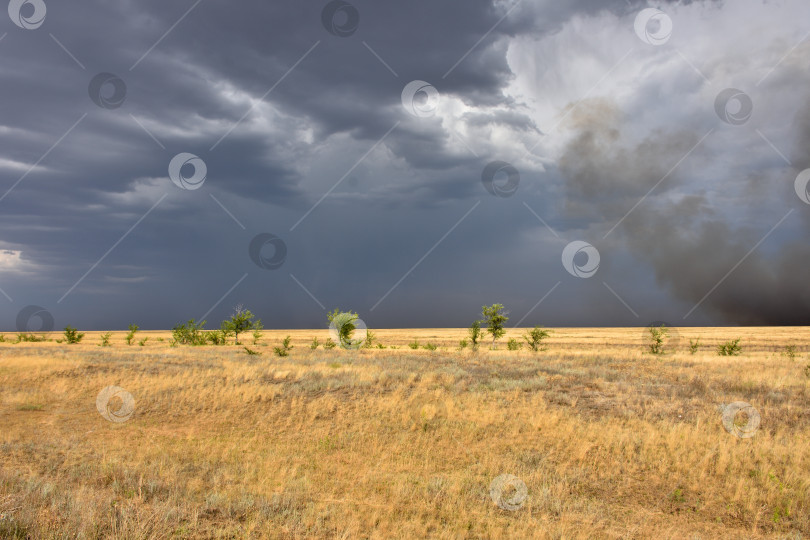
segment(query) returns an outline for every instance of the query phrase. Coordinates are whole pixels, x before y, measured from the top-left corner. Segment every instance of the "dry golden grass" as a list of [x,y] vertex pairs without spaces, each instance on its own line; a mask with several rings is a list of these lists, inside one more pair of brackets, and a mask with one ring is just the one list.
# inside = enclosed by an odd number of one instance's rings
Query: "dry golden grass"
[[[465,330],[378,330],[377,339],[398,349],[310,351],[311,338],[327,339],[327,331],[265,331],[263,345],[252,346],[249,334],[242,340],[263,355],[250,357],[238,346],[168,347],[169,332],[140,332],[136,338],[150,337],[144,346],[124,344],[124,332],[113,333],[111,348],[98,348],[100,333],[88,333],[81,345],[0,342],[0,537],[39,538],[508,538],[797,538],[810,536],[810,380],[804,374],[810,348],[810,334],[803,328],[681,329],[677,353],[645,355],[641,329],[554,329],[545,352],[506,351],[506,340],[523,332],[511,329],[496,351],[457,351]],[[752,438],[742,439],[727,433],[721,422],[722,404],[747,401],[761,413],[761,426]],[[134,414],[121,424],[105,420],[95,407],[98,393],[110,384],[125,388],[135,399]],[[490,483],[501,474],[514,474],[526,484],[528,495],[515,512],[499,508],[490,497]],[[742,356],[721,358],[713,351],[719,342],[742,336]],[[271,350],[289,333],[295,347],[288,358],[275,357]],[[414,340],[439,346],[437,352],[407,347]],[[701,337],[701,350],[689,355],[689,338]],[[795,360],[781,353],[792,343],[798,349]]]

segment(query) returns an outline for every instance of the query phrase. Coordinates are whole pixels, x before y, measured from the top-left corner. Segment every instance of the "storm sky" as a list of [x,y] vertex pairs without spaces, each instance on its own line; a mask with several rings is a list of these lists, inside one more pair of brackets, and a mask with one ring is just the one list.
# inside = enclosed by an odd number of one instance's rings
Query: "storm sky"
[[132,322],[153,330],[204,317],[213,328],[239,303],[252,310],[268,328],[324,328],[326,311],[336,307],[357,311],[369,328],[468,326],[484,304],[505,303],[511,325],[594,326],[769,324],[809,324],[810,208],[805,170],[810,168],[810,4],[805,0],[754,0],[677,2],[514,0],[313,1],[137,0],[101,1],[12,0],[0,23],[0,330],[37,329],[48,315],[18,316],[27,306],[38,306],[52,316],[55,328],[120,329]]

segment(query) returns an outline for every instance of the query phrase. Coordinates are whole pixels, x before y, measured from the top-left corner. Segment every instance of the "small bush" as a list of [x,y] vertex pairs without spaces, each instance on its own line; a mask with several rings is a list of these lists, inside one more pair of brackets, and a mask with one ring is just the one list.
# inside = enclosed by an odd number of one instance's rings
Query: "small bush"
[[700,339],[698,338],[694,341],[690,339],[690,346],[689,344],[690,350],[690,354],[694,355],[695,354],[696,354],[699,348],[700,343]]
[[5,336],[5,335],[0,334],[0,343],[4,342],[6,341]]
[[809,380],[810,378],[810,364],[809,364],[805,366],[804,370],[804,374]]
[[290,345],[291,337],[287,336],[283,341],[281,347],[274,347],[274,351],[277,356],[281,357],[285,357],[289,355],[289,351],[294,347]]
[[505,334],[505,330],[504,326],[508,318],[502,304],[494,304],[490,306],[482,306],[482,315],[487,325],[487,331],[492,335],[492,347],[494,350],[496,340]]
[[193,345],[197,346],[204,345],[208,342],[207,334],[204,330],[206,320],[197,324],[193,318],[186,323],[177,325],[171,329],[175,344]]
[[364,348],[372,348],[373,345],[373,341],[376,339],[376,335],[374,334],[369,330],[367,330],[366,333],[366,339],[363,345]]
[[433,344],[429,343],[426,343],[423,348],[427,350],[433,351],[437,349],[437,346]]
[[522,345],[517,339],[511,338],[510,338],[507,343],[507,349],[511,351],[513,351],[521,349]]
[[325,350],[330,350],[336,347],[337,344],[329,338],[327,338],[323,345]]
[[471,325],[469,329],[469,334],[471,345],[473,350],[477,350],[482,333],[481,328],[481,321],[476,319]]
[[243,346],[243,348],[248,355],[255,356],[261,355],[261,353],[257,351],[251,349],[246,346]]
[[227,335],[234,335],[236,345],[239,345],[238,338],[239,334],[251,330],[262,330],[261,320],[253,321],[254,315],[240,304],[235,307],[230,319],[222,321],[220,330]]
[[459,350],[463,350],[467,347],[468,343],[468,341],[467,339],[463,339],[459,341]]
[[214,330],[205,333],[205,339],[213,345],[226,345],[226,333],[221,330]]
[[[25,342],[44,342],[48,340],[44,335],[38,337],[33,334],[29,333],[17,333],[17,339],[16,343]],[[62,342],[62,339],[57,342]]]
[[261,321],[257,321],[254,325],[254,328],[252,334],[253,340],[253,344],[258,345],[263,336],[262,331],[263,327]]
[[77,331],[77,329],[70,326],[66,326],[64,330],[64,340],[69,344],[78,344],[83,338],[85,334]]
[[320,344],[318,338],[314,338],[310,345],[310,349],[312,350],[316,350]]
[[535,352],[546,349],[542,346],[544,340],[549,337],[550,333],[549,331],[539,326],[536,326],[524,336],[524,339],[531,350]]
[[44,410],[45,406],[43,404],[35,403],[26,403],[18,406],[17,409],[19,411],[40,411]]
[[781,355],[788,357],[791,361],[794,361],[798,354],[796,345],[791,344],[786,346],[785,347]]
[[128,345],[132,345],[132,341],[136,333],[139,329],[139,326],[132,324],[131,323],[128,327],[129,332],[128,333],[126,337],[126,341]]
[[648,328],[650,342],[648,345],[649,353],[656,355],[664,354],[664,343],[669,331],[665,325],[661,325],[660,327],[652,326]]
[[144,337],[143,339],[139,340],[139,346],[144,347],[149,338],[150,337]]
[[379,349],[386,349],[387,347],[383,345],[384,344],[378,342],[376,346]]
[[741,347],[739,344],[741,338],[737,338],[737,339],[718,345],[717,350],[718,355],[723,356],[735,356],[741,354]]
[[103,347],[107,347],[111,346],[109,341],[112,335],[111,331],[106,333],[100,336],[101,340],[101,344],[98,346]]
[[408,344],[409,347],[414,350],[418,349],[420,345],[419,346],[418,340],[414,340],[414,342]]

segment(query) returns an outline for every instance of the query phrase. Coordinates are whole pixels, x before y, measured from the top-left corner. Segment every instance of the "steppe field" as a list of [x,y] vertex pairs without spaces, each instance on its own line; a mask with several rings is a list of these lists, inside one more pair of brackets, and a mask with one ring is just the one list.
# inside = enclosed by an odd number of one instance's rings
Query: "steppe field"
[[[171,332],[140,332],[129,347],[122,332],[113,332],[109,347],[100,347],[100,333],[89,332],[79,345],[50,342],[17,343],[12,333],[0,345],[0,538],[490,538],[810,538],[810,332],[804,328],[680,328],[670,336],[662,356],[648,353],[641,329],[552,329],[544,351],[507,350],[506,342],[526,332],[511,328],[494,349],[458,350],[465,329],[374,330],[385,349],[309,349],[312,338],[327,339],[328,330],[266,331],[256,346],[248,333],[239,339],[259,354],[249,355],[242,346],[170,346]],[[740,356],[718,356],[717,344],[740,337]],[[751,404],[724,424],[725,405],[737,402]],[[283,358],[272,351],[289,334],[294,348]],[[690,354],[689,341],[699,338],[699,350]]]

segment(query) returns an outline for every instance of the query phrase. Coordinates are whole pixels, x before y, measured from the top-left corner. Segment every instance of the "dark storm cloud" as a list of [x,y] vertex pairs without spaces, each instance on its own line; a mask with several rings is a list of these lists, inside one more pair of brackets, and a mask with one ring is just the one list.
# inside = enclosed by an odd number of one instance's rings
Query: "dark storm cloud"
[[[704,193],[683,192],[683,180],[688,170],[675,173],[658,186],[654,196],[630,215],[625,214],[660,180],[667,176],[673,165],[701,140],[699,131],[656,132],[635,145],[627,145],[622,136],[626,128],[621,112],[610,101],[594,100],[579,105],[569,124],[574,133],[559,162],[569,192],[568,211],[576,215],[596,214],[608,224],[621,222],[618,232],[636,257],[651,265],[660,284],[672,290],[676,297],[718,313],[726,320],[740,324],[771,324],[794,325],[810,323],[810,292],[804,284],[805,270],[810,264],[810,247],[800,242],[788,242],[776,248],[752,251],[767,231],[751,226],[744,218],[746,212],[757,212],[763,206],[738,207],[733,225],[715,211]],[[785,209],[781,214],[769,214],[776,224],[790,208],[792,200],[784,195]],[[711,159],[705,151],[698,151],[697,161]],[[673,191],[682,191],[678,196],[671,196]]]
[[[575,19],[619,20],[632,40],[632,18],[642,2],[581,0],[574,2],[529,1],[502,3],[488,0],[393,2],[352,1],[360,16],[358,29],[349,37],[332,36],[321,23],[324,2],[128,1],[47,2],[47,19],[38,30],[22,30],[7,20],[0,27],[0,67],[4,83],[0,89],[0,197],[20,181],[0,202],[0,249],[21,254],[21,263],[0,272],[0,285],[15,301],[0,300],[1,328],[11,329],[18,309],[30,303],[49,307],[60,324],[118,328],[136,320],[144,327],[166,327],[208,311],[234,284],[239,283],[208,319],[222,317],[239,300],[253,308],[269,326],[319,326],[324,312],[291,277],[291,273],[329,308],[339,305],[373,317],[371,326],[466,325],[484,302],[507,302],[517,321],[560,279],[564,283],[545,305],[548,324],[636,323],[597,280],[568,282],[558,257],[572,236],[608,228],[644,190],[703,134],[690,125],[664,130],[630,147],[621,140],[622,114],[608,119],[573,117],[567,128],[578,133],[554,167],[520,159],[525,147],[546,136],[534,115],[536,99],[511,88],[517,77],[508,58],[515,43],[556,37]],[[672,224],[693,206],[674,200],[671,212],[653,216],[643,207],[617,231],[616,260],[606,256],[601,271],[621,291],[621,279],[644,284],[646,294],[668,300],[635,257],[653,266],[655,276],[675,293],[677,307],[703,290],[706,281],[666,267],[648,234]],[[764,320],[788,320],[797,302],[779,304],[787,290],[785,274],[799,256],[784,250],[779,271],[766,265],[756,274],[773,300],[763,311]],[[481,184],[481,170],[494,160],[512,161],[521,170],[521,184],[512,199],[494,199]],[[168,178],[168,162],[182,151],[200,156],[209,173],[202,189],[181,191]],[[412,80],[423,80],[435,86],[441,99],[435,117],[411,117],[400,104],[402,89]],[[261,232],[280,236],[290,248],[284,266],[275,271],[258,268],[247,254],[250,241]],[[114,73],[127,86],[121,107],[100,108],[88,94],[91,81],[98,73]],[[736,247],[710,267],[713,277],[749,243],[736,226],[727,226]],[[719,288],[712,305],[722,314],[754,310],[754,299],[746,309]],[[703,251],[722,229],[720,216],[716,228],[695,232]],[[642,110],[659,97],[657,88],[642,88],[636,106]],[[559,229],[559,239],[536,220],[524,202]],[[572,62],[570,70],[598,80],[592,65]],[[700,84],[676,75],[670,81],[693,93]],[[741,267],[727,287],[751,287]],[[692,204],[709,212],[715,202],[709,193]],[[676,238],[676,251],[686,258],[691,239]],[[438,247],[411,272],[405,273],[440,240]],[[787,85],[794,79],[783,72],[773,79]],[[653,220],[650,231],[638,224],[644,217]],[[588,307],[595,298],[610,308]],[[576,43],[587,43],[593,36],[576,36]],[[800,117],[796,130],[810,131]],[[802,163],[801,143],[793,164]],[[784,61],[792,74],[794,59]]]

